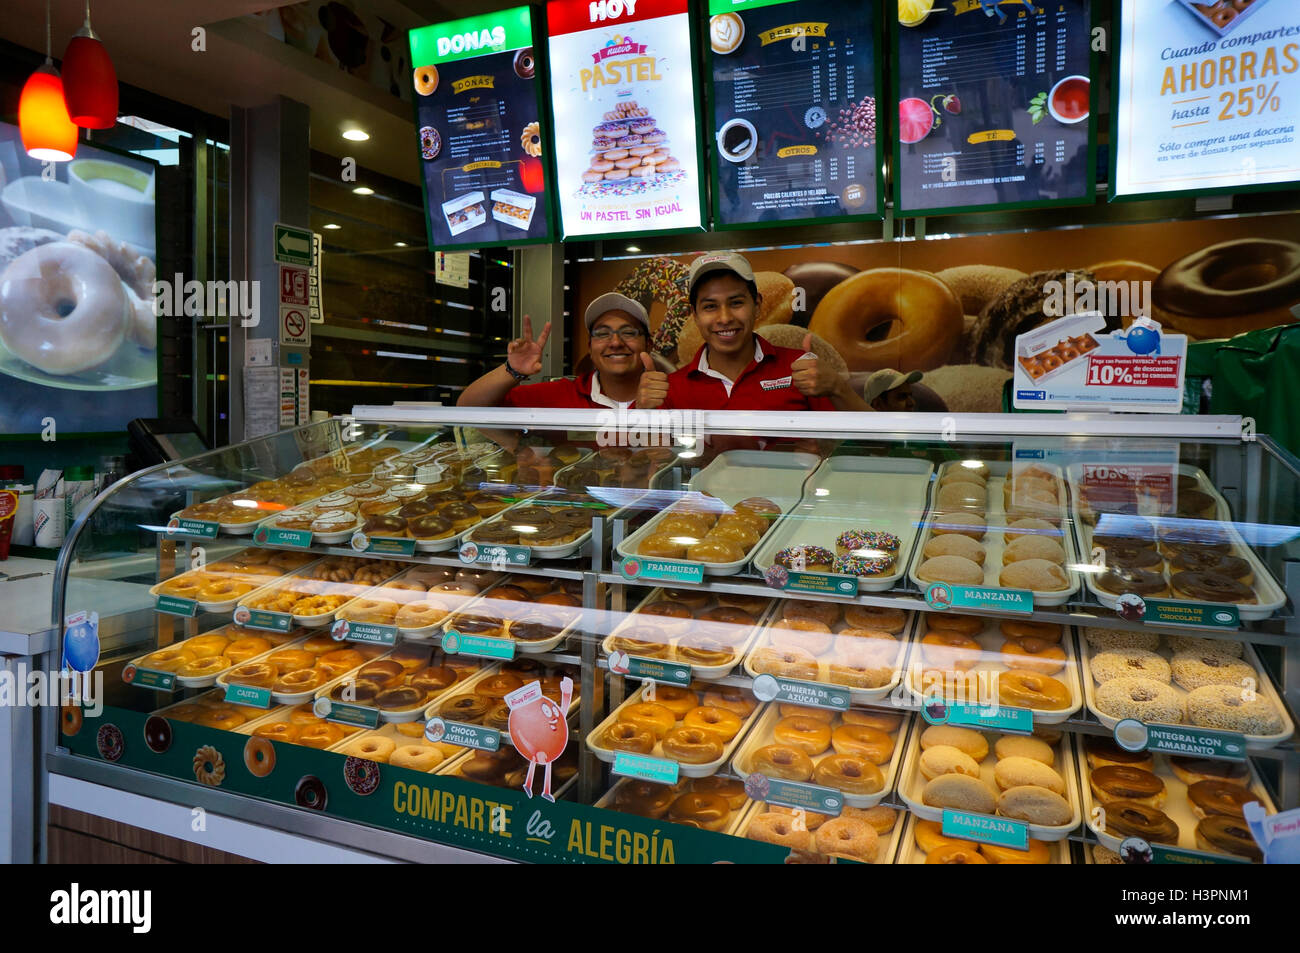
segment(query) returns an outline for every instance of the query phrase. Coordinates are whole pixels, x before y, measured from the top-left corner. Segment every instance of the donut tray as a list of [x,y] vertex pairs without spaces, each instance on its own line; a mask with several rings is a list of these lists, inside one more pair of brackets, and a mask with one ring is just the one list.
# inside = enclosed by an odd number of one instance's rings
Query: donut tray
[[[995,677],[1015,667],[1002,661],[1001,648],[1007,640],[1001,633],[1000,624],[1003,620],[986,619],[983,628],[974,638],[981,648],[979,660],[965,675],[966,703],[983,703],[987,698],[991,707],[1008,708],[1017,706],[1001,706],[995,692]],[[1083,707],[1085,697],[1081,682],[1080,669],[1073,628],[1065,627],[1060,644],[1065,653],[1064,668],[1050,676],[1065,684],[1069,692],[1069,704],[1063,709],[1030,708],[1034,725],[1053,725],[1066,721]],[[923,674],[926,669],[926,647],[923,643],[925,617],[919,620],[913,642],[914,647],[907,670],[907,686],[911,697],[919,704],[926,695]],[[950,702],[956,699],[947,690],[955,686],[945,681],[945,695]],[[975,676],[975,699],[970,698],[971,675]]]
[[[1155,753],[1153,773],[1165,783],[1166,801],[1160,808],[1179,828],[1178,844],[1164,845],[1206,857],[1222,856],[1197,848],[1195,832],[1198,821],[1187,795],[1188,786],[1173,771],[1165,754]],[[1095,800],[1090,783],[1091,768],[1088,762],[1083,736],[1075,736],[1074,741],[1088,830],[1101,845],[1118,852],[1124,837],[1109,833],[1100,822],[1101,818],[1097,812],[1105,809]],[[1270,815],[1277,812],[1276,806],[1252,764],[1248,759],[1246,763],[1250,781],[1248,787]]]
[[[1066,736],[1052,746],[1056,755],[1055,771],[1064,779],[1067,800],[1073,809],[1071,820],[1066,825],[1050,826],[1026,823],[1029,837],[1050,842],[1064,840],[1079,827],[1084,818],[1073,749]],[[922,792],[927,782],[920,772],[919,763],[921,752],[920,739],[927,725],[920,717],[908,745],[898,790],[900,797],[918,818],[942,822],[943,808],[926,805],[922,801]],[[980,732],[989,741],[989,754],[980,762],[981,778],[996,795],[1000,794],[994,779],[994,770],[997,760],[994,750],[994,744],[999,735],[993,732]]]
[[[561,559],[577,555],[586,551],[592,535],[591,527],[578,534],[572,540],[553,545],[530,545],[522,543],[508,544],[512,546],[529,550],[530,560],[542,558],[549,559]],[[484,520],[464,532],[461,538],[463,541],[474,542],[480,546],[490,546],[495,544],[474,539],[474,532],[494,524],[499,524],[510,519],[510,513],[518,507],[530,503],[531,499],[513,505],[492,517]]]
[[[734,670],[739,662],[746,657],[771,614],[774,606],[779,600],[769,599],[757,615],[755,623],[744,636],[736,640],[735,647],[736,654],[732,661],[719,665],[708,666],[682,662],[676,659],[676,647],[683,633],[671,637],[668,644],[673,648],[669,659],[677,664],[690,664],[692,678],[706,680],[716,680],[724,677]],[[615,639],[625,630],[637,624],[637,613],[645,606],[657,601],[669,599],[664,589],[657,588],[650,591],[631,613],[623,615],[602,642],[602,650],[607,657],[615,651]],[[710,601],[697,612],[707,611],[721,605],[716,596],[708,593]],[[617,615],[611,612],[607,615],[612,619]],[[691,620],[680,620],[688,626]],[[642,618],[651,619],[656,617],[648,616]]]
[[[895,714],[901,719],[898,728],[889,733],[894,740],[894,749],[887,763],[878,765],[884,778],[883,786],[879,791],[868,794],[841,793],[847,806],[864,809],[876,806],[895,789],[899,766],[903,758],[903,751],[913,720],[909,713],[901,711],[882,712],[882,714]],[[743,780],[753,773],[752,758],[756,750],[764,746],[777,743],[774,736],[775,725],[783,718],[778,704],[767,705],[762,719],[747,735],[744,745],[737,751],[730,765],[730,773]],[[827,757],[836,753],[831,745],[822,753],[812,757],[814,766]],[[838,714],[830,724],[832,731],[844,723]],[[801,783],[821,786],[814,776]]]
[[[783,518],[801,499],[805,481],[820,462],[820,457],[807,453],[745,450],[724,451],[692,478],[680,498],[692,500],[694,494],[712,494],[729,507],[747,498],[760,496],[769,499],[781,508]],[[701,563],[688,560],[653,557],[657,563],[684,568],[702,566],[704,574],[714,575],[734,575],[741,572],[766,539],[776,531],[780,523],[779,519],[768,527],[764,536],[739,560],[722,563]],[[622,541],[616,549],[624,559],[637,559],[639,543],[655,533],[657,525],[668,515],[669,506]]]
[[[1216,521],[1194,520],[1160,516],[1158,505],[1151,495],[1138,491],[1139,515],[1152,521],[1158,528],[1163,524],[1172,524],[1184,528],[1197,522],[1222,528],[1232,543],[1231,555],[1242,558],[1250,565],[1254,578],[1250,587],[1255,591],[1257,603],[1236,603],[1240,620],[1266,620],[1286,604],[1286,596],[1274,577],[1240,534],[1225,500],[1203,471],[1195,467],[1181,464],[1173,468],[1176,475],[1193,477],[1202,491],[1215,498],[1216,506]],[[1081,506],[1080,481],[1085,464],[1072,465],[1068,473],[1073,506],[1072,514],[1081,553],[1092,554],[1094,527],[1085,522]],[[1088,589],[1101,604],[1116,611],[1119,594],[1107,592],[1096,585],[1100,573],[1085,573]],[[1176,598],[1171,591],[1169,595],[1157,597],[1161,601],[1191,605],[1205,605],[1209,603]],[[1162,574],[1169,580],[1169,563],[1167,559],[1162,565]]]
[[[438,709],[441,705],[467,693],[465,689],[480,681],[481,677],[477,676],[457,684],[436,699],[424,709],[423,716],[425,723],[438,715]],[[574,678],[574,687],[569,707],[565,717],[570,726],[570,736],[576,738],[576,733],[573,728],[580,705],[580,682]],[[508,730],[500,729],[501,743],[505,745],[514,746]],[[539,679],[531,678],[525,680],[521,687]],[[494,665],[491,673],[496,673],[497,669]]]
[[[352,707],[376,711],[380,722],[385,723],[403,723],[427,719],[426,711],[453,693],[459,693],[496,671],[496,664],[483,664],[463,678],[422,702],[414,708],[392,711],[382,709],[356,701],[344,703]],[[340,678],[314,691],[311,696],[317,701],[328,698],[333,688],[354,678],[360,667],[346,673]],[[403,687],[409,684],[409,672],[399,684],[391,687]],[[393,653],[389,652],[375,658],[374,662],[389,658]]]
[[[732,810],[725,825],[718,833],[735,836],[742,823],[747,821],[754,805],[753,801],[747,798],[739,808]],[[620,778],[592,805],[597,808],[619,812],[614,805],[618,790],[625,785],[633,783],[632,779]],[[675,796],[690,792],[690,785],[679,782]],[[658,820],[665,824],[676,824],[666,814]]]
[[[447,593],[432,596],[427,592],[384,588],[392,583],[402,581],[436,567],[417,565],[408,568],[382,583],[367,588],[335,610],[335,619],[349,619],[351,609],[362,599],[381,599],[404,605],[424,601],[428,598],[434,598],[449,605],[456,605],[452,612],[461,611],[471,602],[481,598],[482,593],[470,596]],[[444,619],[434,624],[415,628],[396,626],[402,637],[410,641],[423,641],[440,632]],[[501,581],[496,580],[482,592],[487,592]]]
[[[318,532],[308,529],[312,534],[312,544],[337,545],[348,541],[355,532],[361,528],[367,518],[356,512],[352,523],[343,529],[327,532]],[[309,504],[284,510],[258,523],[256,528],[280,529],[278,522],[281,518],[292,515],[307,514],[313,509]]]
[[[886,698],[896,689],[906,670],[906,660],[911,645],[915,640],[914,630],[923,618],[921,614],[908,612],[902,630],[896,634],[897,648],[893,658],[893,675],[886,684],[877,688],[860,688],[841,685],[836,686],[848,693],[851,705],[869,705]],[[779,602],[767,619],[758,638],[754,641],[744,661],[744,671],[753,678],[761,674],[754,664],[758,652],[771,645],[770,636],[771,629],[779,626],[782,610]],[[827,685],[838,685],[830,678],[830,663],[834,656],[834,642],[832,649],[818,658],[819,673],[815,681]],[[831,629],[834,634],[850,627],[842,617]]]
[[[181,648],[192,639],[207,635],[223,633],[227,628],[239,628],[228,623],[183,640],[144,653],[128,662],[126,667],[145,667],[142,662],[156,651]],[[175,682],[179,688],[194,689],[210,687],[216,683],[218,677],[234,666],[230,664],[226,668],[208,675],[197,677],[176,675]],[[282,644],[248,660],[244,664],[262,660],[272,652],[299,640],[305,633],[299,631]],[[247,630],[247,636],[265,637],[273,633],[266,633],[259,630]]]
[[[1244,734],[1248,750],[1265,750],[1274,747],[1292,736],[1295,729],[1290,713],[1279,697],[1271,679],[1263,667],[1253,645],[1247,642],[1243,644],[1244,649],[1242,661],[1252,666],[1257,674],[1256,692],[1268,700],[1281,715],[1284,723],[1284,730],[1280,733],[1269,735]],[[1085,687],[1085,699],[1088,709],[1106,727],[1113,730],[1123,718],[1107,714],[1098,707],[1096,700],[1096,685],[1092,674],[1091,661],[1094,650],[1083,638],[1081,642],[1083,661],[1082,679]],[[1171,661],[1174,654],[1163,637],[1157,652],[1167,661]],[[1171,686],[1184,700],[1189,693],[1171,681]],[[1184,727],[1196,727],[1186,721]]]
[[[747,718],[742,719],[741,730],[724,746],[721,756],[713,761],[697,764],[679,762],[679,777],[694,778],[706,777],[715,774],[728,762],[763,712],[765,706],[757,703],[754,709]],[[601,761],[613,764],[619,751],[605,746],[600,742],[606,729],[618,722],[620,713],[631,705],[650,700],[655,684],[647,683],[639,690],[634,692],[587,736],[586,743],[588,750]],[[656,741],[655,747],[645,755],[667,761],[675,760],[664,751],[660,742]],[[702,705],[703,693],[698,693]]]
[[[258,728],[268,725],[276,724],[288,721],[291,712],[306,703],[301,703],[297,705],[285,705],[274,708],[261,717],[249,721],[235,729],[236,734],[253,735]],[[365,729],[356,726],[338,725],[345,733],[340,740],[317,750],[334,751]],[[289,744],[301,747],[309,747],[301,745],[297,742],[282,742],[272,744]],[[325,724],[324,719],[315,718],[316,723]]]
[[[908,812],[905,825],[901,823],[895,826],[904,828],[899,839],[899,851],[895,862],[899,864],[917,865],[926,863],[927,854],[916,844],[914,830],[918,819]],[[1069,840],[1058,840],[1045,842],[1048,852],[1050,865],[1073,864]]]
[[[849,528],[893,533],[901,541],[894,565],[883,575],[857,577],[858,591],[883,592],[893,588],[904,576],[926,507],[926,497],[934,467],[930,463],[913,459],[846,455],[830,457],[815,470],[801,500],[765,538],[756,551],[753,560],[754,571],[761,576],[774,564],[777,553],[794,545],[819,545],[835,553],[837,536]],[[870,486],[870,498],[864,498],[863,486]]]
[[450,761],[459,760],[464,754],[464,749],[451,745],[431,743],[424,738],[422,733],[414,737],[405,735],[400,732],[396,723],[384,723],[374,730],[363,729],[340,740],[325,750],[347,756],[363,757],[359,755],[352,755],[348,749],[355,743],[371,738],[387,738],[393,741],[398,748],[407,745],[414,745],[424,748],[435,748],[443,753],[443,760],[427,773],[434,773],[441,767]]
[[[985,549],[984,580],[980,585],[986,588],[1001,589],[999,574],[1003,568],[1002,557],[1006,542],[1003,532],[1008,522],[1004,509],[1003,486],[1014,465],[1005,461],[987,461],[991,476],[987,482],[988,505],[984,515],[989,530],[981,541]],[[1066,526],[1067,512],[1064,500],[1065,484],[1058,467],[1035,462],[1032,466],[1051,471],[1057,478],[1060,489],[1060,501],[1049,516],[1042,516],[1062,529],[1059,539],[1065,551],[1064,570],[1069,584],[1063,590],[1032,590],[1034,607],[1051,607],[1063,605],[1072,600],[1082,585],[1081,574],[1071,567],[1080,563],[1074,541]],[[940,488],[936,481],[931,488],[929,511],[916,544],[908,570],[908,578],[924,593],[930,584],[918,577],[918,570],[925,560],[924,547],[934,537],[933,524],[940,511],[938,500]],[[938,478],[942,477],[950,468],[959,467],[961,463],[949,463],[940,468]]]
[[[509,583],[511,576],[504,576],[472,598],[435,627],[435,637],[439,644],[458,613],[473,612],[489,601],[504,607],[500,611],[515,614],[541,607],[535,602],[522,603],[511,600],[486,600],[485,595],[497,586]],[[567,643],[573,632],[581,630],[587,610],[580,607],[557,607],[552,607],[557,610],[571,608],[574,617],[554,637],[532,643],[514,638],[516,654],[533,655],[548,653]],[[506,638],[510,638],[507,631]]]
[[159,595],[163,595],[162,589],[170,583],[186,577],[204,574],[217,575],[237,581],[252,582],[254,589],[240,596],[219,601],[195,600],[198,607],[202,611],[219,613],[232,611],[240,601],[275,585],[294,573],[309,569],[316,563],[314,559],[291,573],[278,570],[274,574],[260,575],[233,573],[213,573],[209,570],[192,569],[151,586],[148,593],[155,602]]
[[[468,782],[478,784],[484,787],[497,787],[493,785],[487,785],[464,776],[461,772],[463,765],[476,755],[473,750],[466,750],[458,756],[451,755],[430,774],[455,777]],[[576,771],[571,777],[554,787],[553,795],[556,800],[565,799],[579,778]],[[544,768],[539,765],[534,777],[534,797],[539,799],[544,776]]]
[[[177,699],[151,713],[163,717],[170,717],[172,712],[184,705],[202,705],[206,703],[217,704],[224,704],[224,692],[219,689],[185,699]],[[264,720],[265,712],[250,706],[235,706],[248,711],[251,716],[244,723],[235,727],[233,731],[237,733],[248,733],[248,729]]]
[[[310,580],[309,574],[321,561],[317,561],[309,564],[290,574],[281,577],[274,582],[248,593],[238,601],[237,607],[246,607],[249,601],[282,589],[288,584],[302,580],[324,583],[325,595],[344,595],[349,597],[329,612],[312,615],[293,614],[293,625],[315,628],[330,625],[336,619],[337,610],[377,584],[345,582],[328,580]],[[387,582],[400,575],[400,571],[382,581]],[[383,557],[374,557],[371,562],[380,562]]]
[[[901,833],[905,822],[910,816],[905,808],[895,808],[897,815],[893,829],[887,834],[879,836],[880,847],[874,865],[889,865],[897,862],[896,857],[901,839]],[[768,805],[762,802],[751,802],[751,807],[735,832],[736,836],[748,837],[749,826],[758,815],[767,812]],[[831,864],[836,864],[841,862],[838,858],[832,857],[827,861]]]
[[[327,692],[335,685],[347,679],[352,672],[348,671],[328,680],[318,687],[296,692],[271,691],[271,699],[274,703],[282,705],[296,705],[311,701],[319,692]],[[286,649],[300,648],[305,642],[305,638],[274,647],[270,652],[263,654],[242,664],[264,661],[275,652]],[[354,642],[338,642],[338,648],[354,648],[363,652],[374,647]],[[224,690],[231,684],[228,680],[230,668],[217,676],[215,684]]]

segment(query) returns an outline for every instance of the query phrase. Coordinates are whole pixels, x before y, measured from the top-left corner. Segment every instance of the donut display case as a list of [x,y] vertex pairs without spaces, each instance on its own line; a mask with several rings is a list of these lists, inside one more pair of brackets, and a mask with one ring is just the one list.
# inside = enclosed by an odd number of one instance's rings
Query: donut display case
[[[98,788],[193,807],[327,847],[403,860],[628,863],[1078,863],[1147,858],[1126,841],[1142,837],[1156,863],[1225,857],[1258,860],[1240,833],[1247,817],[1300,807],[1300,758],[1295,737],[1300,541],[1300,467],[1265,437],[1244,441],[1235,418],[956,417],[957,441],[904,416],[703,414],[663,441],[614,430],[594,411],[548,410],[544,432],[507,409],[384,407],[284,432],[134,475],[93,504],[69,534],[56,589],[66,651],[99,612],[91,672],[104,674],[103,708],[72,701],[45,725],[49,770]],[[1150,595],[1170,616],[1135,615],[1097,586],[1105,571],[1155,570],[1164,587],[1180,572],[1248,572],[1256,599],[1223,621],[1217,603]],[[136,551],[105,553],[100,539],[107,506],[131,513]],[[343,513],[363,536],[271,525],[306,510]],[[572,535],[555,548],[491,539],[499,525]],[[135,596],[140,612],[115,616],[97,596],[106,580]],[[215,500],[259,513],[251,535],[202,505]]]

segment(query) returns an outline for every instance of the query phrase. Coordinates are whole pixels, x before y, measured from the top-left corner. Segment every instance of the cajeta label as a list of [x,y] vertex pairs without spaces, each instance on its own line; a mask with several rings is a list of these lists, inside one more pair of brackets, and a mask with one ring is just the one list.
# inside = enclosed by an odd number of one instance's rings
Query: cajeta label
[[396,643],[398,635],[397,626],[341,620],[336,620],[331,627],[331,634],[334,639],[382,645],[392,645]]
[[378,726],[379,714],[378,709],[336,702],[331,699],[328,713],[324,716],[327,721],[373,729]]
[[164,595],[159,595],[154,606],[157,612],[188,617],[193,617],[197,614],[198,608],[197,601]]
[[183,518],[172,518],[168,524],[167,531],[170,535],[183,535],[209,539],[217,537],[220,529],[220,524],[216,522]]
[[313,534],[311,530],[302,530],[284,529],[269,526],[259,528],[254,535],[254,543],[258,545],[306,548],[312,546]]
[[750,774],[745,780],[745,792],[755,800],[831,816],[838,816],[844,808],[844,797],[838,790],[816,785],[771,778],[756,772]]
[[679,776],[679,766],[677,762],[621,751],[617,752],[610,772],[616,775],[650,781],[663,784],[676,784]]
[[987,587],[978,587],[936,582],[929,584],[925,590],[926,603],[933,609],[942,610],[953,608],[969,608],[1024,613],[1033,613],[1033,595],[1032,591]]
[[1001,846],[1023,851],[1028,849],[1028,829],[1026,823],[994,816],[944,809],[942,817],[942,833],[946,836]]
[[1234,630],[1240,628],[1240,618],[1237,606],[1202,603],[1179,602],[1145,599],[1144,621],[1151,624],[1174,626],[1191,626]]
[[485,658],[509,660],[515,657],[515,642],[511,639],[462,634],[448,629],[442,640],[442,649],[449,654],[458,654]]
[[156,689],[166,691],[174,691],[176,687],[176,673],[137,668],[133,668],[133,674],[128,683],[136,687]]
[[850,693],[845,687],[782,678],[763,673],[754,679],[753,690],[755,697],[764,702],[777,701],[840,711],[847,710],[850,702]]
[[260,708],[269,708],[271,703],[271,688],[256,687],[234,684],[230,684],[226,686],[224,699],[226,702]]
[[674,562],[640,557],[624,559],[620,569],[625,578],[699,584],[703,582],[703,563]]

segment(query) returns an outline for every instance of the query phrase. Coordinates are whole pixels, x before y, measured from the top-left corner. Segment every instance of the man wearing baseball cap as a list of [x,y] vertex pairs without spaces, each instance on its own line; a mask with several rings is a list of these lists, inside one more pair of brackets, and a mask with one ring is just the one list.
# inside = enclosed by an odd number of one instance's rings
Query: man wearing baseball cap
[[905,374],[893,369],[883,369],[870,374],[864,387],[864,398],[872,410],[886,412],[912,412],[916,410],[916,402],[910,386],[922,378],[922,371],[915,371]]
[[607,293],[596,298],[584,313],[594,371],[579,377],[529,384],[523,383],[542,369],[541,359],[551,328],[548,321],[534,341],[530,317],[523,318],[523,336],[510,342],[505,363],[477,379],[465,389],[457,402],[459,406],[489,406],[627,409],[635,400],[643,370],[643,356],[648,359],[649,323],[645,309],[636,301],[618,293]]
[[751,264],[742,256],[734,253],[712,253],[699,256],[691,264],[688,282],[691,311],[704,343],[691,361],[669,376],[648,367],[641,378],[636,405],[643,410],[658,407],[713,410],[865,410],[869,409],[846,378],[842,378],[811,353],[811,334],[805,336],[802,349],[777,347],[753,334],[760,298]]

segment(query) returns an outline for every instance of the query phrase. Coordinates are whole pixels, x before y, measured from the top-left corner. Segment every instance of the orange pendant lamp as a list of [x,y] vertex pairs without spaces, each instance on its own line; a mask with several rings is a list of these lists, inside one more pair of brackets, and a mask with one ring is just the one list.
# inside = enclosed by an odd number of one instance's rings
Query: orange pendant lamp
[[84,25],[70,41],[65,51],[62,63],[62,74],[65,100],[69,116],[74,124],[82,128],[95,129],[111,128],[116,122],[118,106],[118,82],[111,59],[104,45],[92,29],[90,17],[90,2],[86,0]]
[[47,0],[46,45],[46,62],[29,77],[21,93],[18,112],[20,133],[24,148],[30,157],[43,161],[69,161],[75,156],[78,139],[78,128],[69,117],[63,93],[63,84],[50,56],[50,6]]

